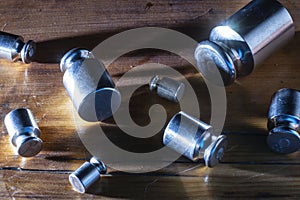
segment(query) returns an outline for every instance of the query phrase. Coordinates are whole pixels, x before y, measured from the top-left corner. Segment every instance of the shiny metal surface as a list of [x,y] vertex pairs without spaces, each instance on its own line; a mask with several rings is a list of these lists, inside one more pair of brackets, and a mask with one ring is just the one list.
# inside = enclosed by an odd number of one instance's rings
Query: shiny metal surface
[[184,94],[185,86],[184,84],[173,79],[167,77],[163,77],[161,78],[157,75],[151,79],[151,80],[149,84],[150,90],[152,91],[156,89],[157,90],[157,94],[161,97],[169,100],[175,102],[179,102],[181,98],[182,98]]
[[31,40],[25,43],[24,42],[23,38],[20,36],[14,35],[9,33],[3,32],[0,31],[0,58],[6,59],[12,61],[16,61],[20,60],[25,63],[30,63],[35,55],[36,47],[35,43]]
[[273,96],[269,110],[268,117],[268,126],[269,134],[267,140],[269,147],[274,151],[280,153],[292,153],[300,149],[300,137],[299,133],[300,129],[299,127],[300,121],[300,91],[292,89],[285,88],[277,91]]
[[259,65],[275,51],[284,45],[293,37],[295,30],[292,18],[289,13],[278,1],[272,0],[255,0],[252,1],[218,26],[212,29],[210,34],[209,41],[200,42],[195,51],[195,57],[197,61],[197,66],[204,77],[211,78],[211,74],[215,69],[212,70],[208,68],[216,67],[220,72],[225,85],[229,85],[234,82],[236,78],[250,74],[255,67]]
[[31,157],[37,154],[41,151],[42,147],[42,141],[39,137],[40,135],[40,131],[36,123],[36,122],[32,113],[29,109],[21,108],[20,109],[16,109],[12,111],[5,116],[4,123],[9,134],[11,139],[12,144],[17,147],[17,151],[20,156],[27,157]]
[[64,72],[63,81],[65,87],[78,113],[82,119],[93,122],[98,121],[102,121],[112,116],[120,106],[121,100],[120,93],[115,89],[115,85],[104,65],[99,61],[86,49],[77,48],[71,50],[65,54],[60,63],[61,71]]
[[213,167],[219,163],[222,159],[227,148],[228,144],[227,138],[225,135],[221,135],[213,142],[212,142],[210,146],[206,149],[205,148],[204,159],[206,166],[211,167]]
[[221,160],[226,149],[227,143],[226,136],[216,136],[213,134],[212,127],[201,121],[193,117],[192,117],[181,111],[175,115],[173,117],[168,124],[164,132],[163,139],[163,143],[170,148],[185,156],[191,160],[195,162],[201,160],[199,159],[204,159],[207,166],[212,167],[216,165]]
[[73,187],[74,190],[80,193],[85,193],[91,185],[92,185],[101,178],[101,174],[105,174],[107,170],[106,171],[106,167],[103,162],[102,162],[98,159],[94,157],[92,157],[90,161],[86,162],[82,165],[75,171],[69,176],[69,181]]

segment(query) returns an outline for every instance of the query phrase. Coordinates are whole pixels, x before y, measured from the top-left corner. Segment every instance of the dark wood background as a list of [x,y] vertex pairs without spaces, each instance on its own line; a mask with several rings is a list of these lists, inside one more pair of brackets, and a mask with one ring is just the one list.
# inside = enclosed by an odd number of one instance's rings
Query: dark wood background
[[[0,148],[0,199],[23,199],[27,198],[46,199],[142,198],[151,199],[158,198],[171,199],[194,198],[258,198],[268,197],[277,198],[300,198],[300,190],[299,153],[280,155],[271,152],[265,142],[267,133],[266,124],[268,108],[272,94],[279,89],[285,87],[300,89],[300,48],[300,34],[297,32],[293,41],[273,55],[251,74],[226,88],[228,105],[226,121],[224,129],[229,137],[229,147],[222,163],[212,169],[206,168],[202,163],[194,164],[183,157],[161,171],[144,174],[128,174],[109,169],[107,174],[91,190],[90,194],[79,194],[71,189],[67,176],[91,156],[82,144],[77,134],[73,116],[73,109],[62,83],[62,74],[59,69],[59,60],[66,51],[74,47],[85,47],[91,49],[105,39],[121,31],[139,27],[152,26],[170,28],[181,32],[199,41],[207,38],[211,28],[231,15],[250,1],[246,0],[193,0],[179,1],[175,0],[161,1],[157,0],[145,1],[96,1],[60,0],[40,1],[34,0],[20,1],[14,0],[8,1],[0,0],[0,29],[24,36],[25,40],[31,39],[37,42],[37,58],[32,64],[12,63],[4,60],[0,60],[0,118],[1,133]],[[200,75],[192,66],[178,56],[164,52],[152,50],[153,51],[139,51],[124,55],[107,68],[116,81],[133,66],[151,62],[163,63],[174,67],[187,77],[196,90],[202,106],[203,120],[207,122],[210,111],[205,87],[201,87]],[[43,151],[33,158],[27,159],[21,158],[15,153],[3,124],[4,117],[9,111],[19,107],[26,107],[32,110],[38,122],[44,143]],[[179,111],[177,106],[170,106],[151,92],[145,86],[139,92],[147,95],[137,95],[131,110],[133,118],[143,124],[149,120],[145,114],[144,103],[161,102],[171,114]],[[288,8],[295,22],[296,31],[300,30],[300,1],[282,0],[281,2]],[[118,133],[117,129],[108,129],[108,132]]]

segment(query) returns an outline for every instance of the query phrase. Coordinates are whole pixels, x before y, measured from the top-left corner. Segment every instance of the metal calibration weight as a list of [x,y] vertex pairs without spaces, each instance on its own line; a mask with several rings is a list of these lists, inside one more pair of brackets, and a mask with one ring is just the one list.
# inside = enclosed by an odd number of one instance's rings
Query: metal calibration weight
[[284,88],[285,89],[278,90],[273,96],[269,110],[268,119],[268,126],[269,134],[267,140],[268,146],[274,151],[280,153],[292,153],[300,149],[300,126],[299,128],[300,122],[300,91],[292,89]]
[[151,91],[156,90],[157,90],[157,94],[161,97],[174,102],[178,103],[184,95],[185,85],[182,83],[173,79],[167,77],[163,77],[161,78],[157,75],[156,75],[150,80],[149,85]]
[[238,77],[248,75],[254,70],[255,66],[259,65],[276,50],[284,45],[293,37],[295,30],[292,18],[287,10],[280,3],[275,0],[254,0],[240,10],[218,26],[212,29],[210,33],[209,40],[200,42],[195,51],[195,57],[198,69],[206,79],[219,84],[216,74],[219,72],[223,81],[224,85],[229,85],[235,81]]
[[116,112],[120,105],[121,101],[121,97],[119,91],[115,89],[115,85],[111,77],[102,63],[92,55],[91,51],[81,48],[77,48],[71,50],[64,55],[60,63],[60,68],[63,73],[64,71],[63,83],[72,101],[75,108],[82,119],[92,122],[98,121],[102,121],[112,116]]
[[227,138],[225,135],[215,136],[213,134],[212,127],[209,125],[181,111],[173,116],[173,117],[168,124],[164,132],[163,139],[163,143],[167,146],[190,159],[195,162],[201,160],[199,159],[204,159],[206,166],[213,167],[219,163],[223,157],[224,154],[227,147]]
[[95,157],[92,157],[88,163],[88,161],[83,164],[76,170],[71,174],[69,176],[69,181],[73,187],[74,190],[80,193],[85,193],[88,189],[91,186],[101,178],[101,174],[105,174],[107,171],[105,164],[102,161]]
[[11,61],[15,61],[22,60],[23,63],[30,63],[32,60],[35,54],[36,49],[36,45],[34,41],[30,40],[25,43],[24,44],[24,39],[20,36],[0,31],[0,58],[5,59]]
[[27,157],[31,157],[37,154],[41,151],[42,147],[42,140],[39,138],[40,134],[40,130],[37,125],[33,115],[31,111],[28,109],[23,108],[19,108],[11,111],[5,116],[4,123],[7,129],[9,135],[11,139],[12,144],[17,147],[17,151],[20,156]]

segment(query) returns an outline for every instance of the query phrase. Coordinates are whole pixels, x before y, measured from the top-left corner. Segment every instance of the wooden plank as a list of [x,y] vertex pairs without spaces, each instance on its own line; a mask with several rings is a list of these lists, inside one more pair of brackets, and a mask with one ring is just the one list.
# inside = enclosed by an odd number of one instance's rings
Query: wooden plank
[[[49,150],[45,149],[39,154],[33,158],[27,159],[16,156],[11,146],[6,142],[1,143],[1,151],[3,154],[0,159],[0,169],[6,170],[19,168],[23,170],[60,171],[72,171],[76,169],[86,160],[90,157],[90,154],[85,150],[83,146],[79,146],[80,142],[77,137],[67,150]],[[292,153],[294,154],[284,155],[278,154],[271,152],[266,143],[266,136],[262,134],[243,134],[227,134],[229,142],[228,150],[225,155],[220,166],[229,165],[253,166],[264,165],[268,166],[271,165],[288,166],[290,165],[295,166],[300,165],[298,158],[300,152]],[[204,163],[202,159],[199,163],[194,163],[183,157],[182,157],[164,169],[159,170],[158,173],[165,173],[171,175],[176,175],[181,171],[185,171],[189,169],[193,169],[204,168]],[[60,143],[46,144],[47,145],[58,146],[63,145]],[[139,144],[129,143],[138,147],[133,150],[140,150]],[[193,175],[197,174],[197,171],[191,170],[190,174]],[[109,168],[109,172],[116,172],[116,169]],[[170,160],[166,157],[165,162],[170,162]],[[125,162],[124,161],[120,157],[120,163]],[[161,142],[157,140],[156,142]]]
[[181,176],[158,176],[154,174],[137,175],[115,174],[106,175],[90,189],[88,194],[79,194],[72,190],[67,180],[67,173],[40,172],[20,171],[0,171],[0,176],[3,181],[0,185],[0,198],[9,198],[13,197],[18,199],[37,198],[50,198],[65,199],[76,198],[81,199],[91,198],[95,199],[118,198],[144,198],[148,199],[159,198],[169,198],[173,199],[192,198],[295,198],[300,196],[299,191],[295,188],[299,187],[299,183],[296,178],[299,177],[299,171],[297,166],[267,166],[263,165],[258,167],[237,165],[233,166],[220,165],[215,169],[211,170],[206,168],[199,170],[196,176],[181,174]]

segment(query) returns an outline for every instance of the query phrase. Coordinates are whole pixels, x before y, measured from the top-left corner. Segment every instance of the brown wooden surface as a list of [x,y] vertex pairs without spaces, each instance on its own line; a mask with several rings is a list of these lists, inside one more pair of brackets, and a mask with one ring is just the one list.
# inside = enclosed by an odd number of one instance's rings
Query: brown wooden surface
[[[0,3],[0,26],[2,30],[24,36],[25,40],[32,39],[37,42],[38,51],[36,61],[31,64],[12,63],[0,60],[0,124],[2,131],[0,135],[0,199],[21,199],[32,198],[50,199],[145,198],[149,199],[160,198],[168,199],[197,198],[258,198],[268,197],[300,199],[300,152],[289,155],[279,155],[271,152],[265,143],[266,137],[266,117],[271,96],[277,89],[284,87],[300,88],[300,49],[300,34],[297,32],[293,41],[275,54],[249,76],[226,88],[227,93],[228,109],[225,127],[229,140],[229,148],[222,163],[211,170],[200,164],[191,163],[183,157],[171,165],[157,172],[142,174],[128,174],[109,169],[107,174],[91,190],[90,194],[77,194],[68,183],[68,175],[82,164],[90,156],[78,137],[74,123],[72,105],[64,89],[58,63],[60,58],[66,50],[76,46],[91,48],[110,36],[123,30],[139,27],[150,26],[166,27],[180,31],[199,41],[207,38],[210,29],[250,1],[247,0],[222,0],[150,1],[95,1],[61,0],[41,1],[29,0],[25,1],[9,0]],[[33,111],[41,129],[44,143],[43,151],[32,159],[24,159],[15,154],[2,121],[4,117],[10,110],[19,107],[27,107]],[[209,119],[209,109],[207,105],[207,93],[195,69],[177,56],[156,50],[134,52],[120,58],[108,68],[115,81],[132,66],[153,62],[157,62],[173,66],[186,76],[194,87],[201,102],[204,122]],[[136,98],[133,102],[132,116],[141,123],[147,121],[143,104],[149,99],[149,90],[145,87]],[[281,2],[289,9],[295,21],[296,31],[300,31],[300,1],[282,0]],[[152,95],[152,101],[165,103],[166,109],[172,113],[179,111],[177,107],[168,106],[166,102]],[[118,135],[118,129],[107,128],[107,132]]]

